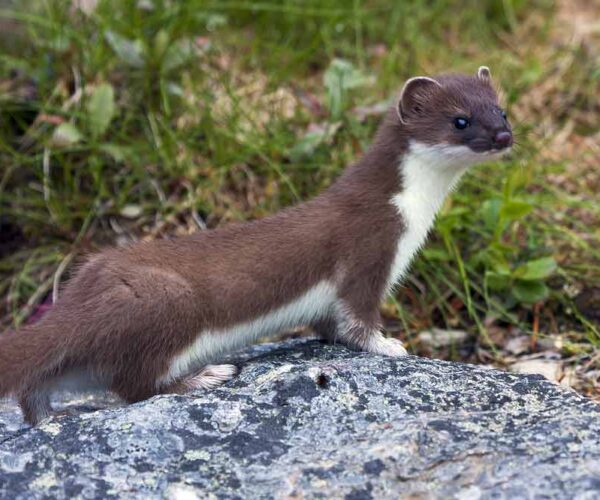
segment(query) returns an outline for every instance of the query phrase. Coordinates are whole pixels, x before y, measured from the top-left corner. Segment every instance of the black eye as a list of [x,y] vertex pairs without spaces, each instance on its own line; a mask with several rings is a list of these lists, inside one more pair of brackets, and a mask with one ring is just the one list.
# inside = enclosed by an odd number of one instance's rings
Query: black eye
[[454,124],[455,128],[462,130],[466,128],[470,125],[470,123],[468,119],[463,117],[458,117],[454,119]]
[[507,120],[507,115],[505,111],[503,110],[501,110],[501,115],[504,120]]

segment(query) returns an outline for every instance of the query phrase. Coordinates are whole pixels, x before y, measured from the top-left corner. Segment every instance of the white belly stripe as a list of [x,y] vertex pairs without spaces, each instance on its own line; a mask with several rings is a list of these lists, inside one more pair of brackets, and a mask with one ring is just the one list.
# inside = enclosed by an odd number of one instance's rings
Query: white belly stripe
[[252,320],[238,324],[226,329],[204,331],[199,334],[193,344],[173,358],[168,373],[158,382],[162,384],[167,383],[192,372],[217,358],[221,355],[244,346],[261,338],[276,334],[287,328],[291,328],[308,324],[312,321],[327,314],[336,299],[335,287],[329,281],[322,281],[295,300],[269,313]]

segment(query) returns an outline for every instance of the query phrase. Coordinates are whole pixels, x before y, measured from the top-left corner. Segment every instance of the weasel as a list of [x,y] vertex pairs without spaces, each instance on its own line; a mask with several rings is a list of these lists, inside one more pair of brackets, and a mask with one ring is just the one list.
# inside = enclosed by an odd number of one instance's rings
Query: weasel
[[424,242],[444,199],[470,165],[494,159],[509,150],[513,142],[511,128],[497,98],[488,67],[481,67],[475,75],[453,74],[409,79],[379,128],[370,149],[329,188],[313,199],[263,219],[173,239],[139,243],[126,248],[111,248],[90,257],[71,278],[57,303],[38,322],[0,336],[0,395],[16,394],[26,421],[34,425],[51,414],[50,392],[67,383],[100,385],[132,403],[160,393],[181,393],[200,388],[210,389],[234,377],[235,366],[215,363],[224,353],[291,327],[312,326],[318,335],[356,349],[387,356],[404,356],[407,352],[399,340],[383,336],[378,305],[404,275],[411,260]]

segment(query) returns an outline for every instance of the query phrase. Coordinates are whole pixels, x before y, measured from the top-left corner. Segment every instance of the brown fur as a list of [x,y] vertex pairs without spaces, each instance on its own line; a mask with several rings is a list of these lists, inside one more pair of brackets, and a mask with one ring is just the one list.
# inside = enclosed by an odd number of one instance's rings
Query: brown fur
[[[457,75],[437,77],[442,86],[417,85],[403,95],[405,124],[399,118],[395,108],[390,111],[378,131],[373,145],[359,161],[347,169],[337,182],[317,198],[264,219],[175,239],[140,243],[123,249],[111,248],[91,257],[77,272],[65,288],[58,302],[38,323],[0,337],[0,394],[17,393],[27,421],[34,423],[45,416],[48,407],[46,386],[59,375],[78,369],[94,374],[129,403],[187,386],[181,379],[166,387],[157,387],[157,380],[166,373],[174,356],[192,343],[201,331],[220,329],[258,317],[296,298],[322,279],[335,280],[342,299],[356,321],[342,340],[358,349],[366,347],[369,335],[380,325],[378,306],[383,297],[397,242],[404,227],[389,199],[402,190],[398,164],[412,139],[431,144],[440,142],[461,143],[450,122],[458,111],[480,120],[471,140],[479,147],[478,140],[500,125],[495,114],[496,94],[488,83],[475,77]],[[316,331],[325,336],[334,335],[338,324],[326,318],[315,323]]]

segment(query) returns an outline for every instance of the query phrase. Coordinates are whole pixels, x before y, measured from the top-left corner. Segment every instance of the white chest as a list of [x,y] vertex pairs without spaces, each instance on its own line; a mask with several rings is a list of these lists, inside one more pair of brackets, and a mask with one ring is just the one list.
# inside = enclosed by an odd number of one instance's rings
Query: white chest
[[404,230],[399,238],[388,282],[389,290],[401,280],[414,256],[424,243],[433,224],[437,213],[442,206],[447,195],[456,184],[468,166],[469,162],[460,162],[464,146],[428,146],[413,142],[409,151],[403,158],[400,165],[403,190],[392,197],[391,202],[396,208],[401,218]]

